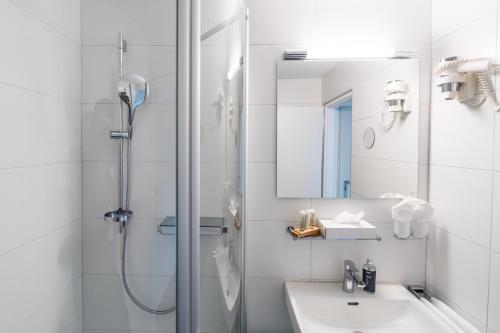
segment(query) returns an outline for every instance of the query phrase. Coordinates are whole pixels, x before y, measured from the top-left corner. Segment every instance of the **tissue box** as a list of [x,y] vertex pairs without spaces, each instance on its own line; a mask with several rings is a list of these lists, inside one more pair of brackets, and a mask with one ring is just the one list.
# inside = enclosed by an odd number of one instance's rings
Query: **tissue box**
[[376,227],[364,220],[360,220],[360,223],[349,224],[343,223],[337,223],[332,220],[323,220],[321,219],[317,222],[320,229],[321,235],[326,239],[348,240],[352,239],[353,240],[363,238],[372,238],[376,237]]

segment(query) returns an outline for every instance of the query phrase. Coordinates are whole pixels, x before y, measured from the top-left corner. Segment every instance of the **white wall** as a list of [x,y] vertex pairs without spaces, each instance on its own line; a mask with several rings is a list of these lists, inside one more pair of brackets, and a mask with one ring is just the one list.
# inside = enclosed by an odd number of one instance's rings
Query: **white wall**
[[[431,235],[428,245],[427,276],[427,286],[475,324],[483,331],[500,332],[500,285],[500,211],[498,207],[500,192],[500,153],[499,116],[486,104],[477,109],[453,102],[445,102],[433,83],[432,92],[430,147],[430,178],[429,197],[436,210],[436,221],[431,230]],[[474,2],[464,1],[433,0],[432,43],[432,67],[444,56],[481,57],[498,59],[498,1],[492,0]],[[448,10],[453,7],[453,16]]]
[[[419,131],[419,121],[422,117],[428,120],[428,108],[424,107],[420,112],[419,103],[419,65],[417,60],[384,60],[378,61],[339,62],[323,79],[323,101],[325,102],[339,96],[347,91],[353,91],[352,111],[352,160],[351,189],[353,198],[376,198],[385,193],[398,193],[408,196],[420,196],[425,198],[427,193],[418,193],[419,182],[427,184],[427,177],[419,177],[419,173],[427,176],[427,155],[423,160],[419,160],[419,145],[427,143],[427,131]],[[378,122],[378,116],[383,103],[384,95],[384,88],[387,82],[395,79],[403,80],[408,91],[407,107],[411,111],[402,118],[398,115],[393,126],[388,130],[381,127]],[[363,131],[369,127],[373,128],[375,135],[375,145],[370,149],[365,149],[363,142]],[[427,123],[422,125],[429,127]]]
[[[349,258],[361,263],[368,255],[374,257],[381,281],[401,281],[424,282],[425,274],[425,241],[402,242],[392,238],[389,209],[395,202],[374,200],[358,201],[307,199],[276,199],[276,63],[281,57],[284,49],[310,45],[323,40],[330,45],[353,43],[359,46],[376,43],[398,47],[416,49],[421,66],[421,105],[428,108],[431,7],[431,1],[395,0],[372,1],[366,0],[345,1],[317,0],[313,1],[293,0],[249,0],[250,14],[250,38],[249,127],[248,132],[249,144],[247,189],[246,282],[247,324],[248,332],[291,332],[283,294],[283,281],[291,279],[340,279],[343,260]],[[356,211],[363,209],[368,220],[376,223],[384,240],[380,243],[362,242],[294,241],[285,235],[285,226],[297,221],[298,210],[314,206],[320,217],[332,217],[344,210]]]
[[18,333],[38,332],[43,333],[82,333],[81,190],[81,153],[80,54],[80,0],[52,0],[41,3],[29,0],[0,0],[0,39],[3,43],[0,65],[0,97],[2,101],[0,129],[0,198],[2,210],[0,241],[0,331]]

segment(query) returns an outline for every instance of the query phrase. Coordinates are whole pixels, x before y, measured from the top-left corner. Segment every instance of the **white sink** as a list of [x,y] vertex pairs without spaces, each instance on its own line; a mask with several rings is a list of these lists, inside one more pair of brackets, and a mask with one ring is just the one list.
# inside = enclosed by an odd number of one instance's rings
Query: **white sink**
[[297,333],[389,333],[398,332],[452,333],[454,332],[402,286],[398,284],[378,284],[376,295],[370,295],[360,291],[353,294],[348,294],[342,291],[342,284],[338,283],[306,282],[285,282],[285,294],[288,311],[294,330]]

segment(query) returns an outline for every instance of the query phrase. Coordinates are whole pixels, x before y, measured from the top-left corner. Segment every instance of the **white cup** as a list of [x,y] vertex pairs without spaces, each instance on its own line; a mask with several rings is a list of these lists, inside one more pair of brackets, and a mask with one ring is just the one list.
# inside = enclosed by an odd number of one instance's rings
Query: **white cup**
[[423,238],[427,236],[429,232],[429,229],[430,221],[412,221],[411,223],[411,227],[413,234],[415,238]]
[[411,234],[411,227],[410,222],[404,221],[393,221],[394,225],[394,233],[397,238],[403,239],[407,239]]

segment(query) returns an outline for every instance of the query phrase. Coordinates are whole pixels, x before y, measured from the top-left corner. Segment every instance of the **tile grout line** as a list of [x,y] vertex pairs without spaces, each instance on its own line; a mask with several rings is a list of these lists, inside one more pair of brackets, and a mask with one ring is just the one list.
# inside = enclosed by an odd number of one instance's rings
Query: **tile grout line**
[[81,217],[79,217],[75,219],[47,231],[24,243],[16,246],[2,253],[0,253],[0,258],[4,256],[8,255],[14,252],[32,244],[59,231],[64,229],[76,223],[80,222],[84,223]]
[[10,87],[19,89],[24,91],[33,93],[47,97],[49,97],[62,101],[69,103],[72,103],[77,105],[81,104],[81,102],[66,98],[50,94],[50,93],[43,92],[43,91],[25,87],[7,82],[5,81],[0,81],[0,85],[5,85]]
[[37,168],[53,166],[59,166],[73,164],[82,166],[81,165],[81,160],[76,160],[72,161],[61,162],[47,163],[31,164],[27,165],[21,165],[9,167],[0,167],[0,173],[3,171],[13,170],[20,169],[24,169]]
[[451,31],[434,40],[431,40],[431,44],[437,43],[442,41],[447,38],[448,38],[459,31],[476,23],[488,16],[494,13],[496,13],[498,6],[498,4],[496,8],[477,17],[463,24]]
[[49,20],[33,13],[31,11],[15,2],[14,0],[8,0],[10,3],[27,14],[35,19],[39,22],[71,42],[76,44],[76,45],[81,47],[81,41],[79,42],[75,40],[71,37],[65,33],[61,31],[54,25],[49,22]]

